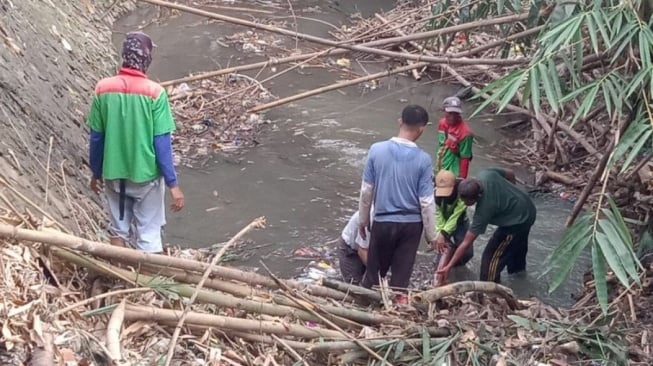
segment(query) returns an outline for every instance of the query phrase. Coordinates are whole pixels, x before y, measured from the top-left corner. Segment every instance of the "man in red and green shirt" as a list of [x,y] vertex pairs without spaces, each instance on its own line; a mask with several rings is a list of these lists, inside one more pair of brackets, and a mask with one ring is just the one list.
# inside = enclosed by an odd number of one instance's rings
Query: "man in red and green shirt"
[[472,157],[472,152],[473,134],[470,128],[462,119],[462,101],[456,96],[446,98],[443,103],[444,117],[439,121],[438,128],[438,153],[436,159],[436,171],[445,170],[453,172],[456,177],[467,178],[469,167]]
[[172,211],[180,211],[184,205],[184,196],[178,185],[176,172],[173,164],[171,134],[176,129],[166,92],[159,84],[148,79],[145,74],[152,60],[153,43],[149,36],[142,32],[129,32],[123,44],[122,57],[122,67],[116,76],[103,79],[97,84],[88,120],[90,131],[90,153],[89,160],[92,172],[91,188],[95,193],[100,193],[100,186],[104,183],[109,208],[110,224],[110,240],[113,245],[124,246],[128,243],[145,252],[162,252],[161,230],[165,223],[164,193],[166,185],[170,189],[172,200]]

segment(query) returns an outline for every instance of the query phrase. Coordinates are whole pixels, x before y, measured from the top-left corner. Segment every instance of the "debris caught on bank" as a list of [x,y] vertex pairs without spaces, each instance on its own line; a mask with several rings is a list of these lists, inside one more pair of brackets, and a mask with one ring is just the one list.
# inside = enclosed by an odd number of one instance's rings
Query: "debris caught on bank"
[[[409,305],[392,305],[387,310],[382,306],[379,292],[350,285],[320,275],[313,282],[279,279],[261,263],[263,270],[257,273],[219,265],[208,267],[217,247],[229,250],[224,244],[208,250],[170,249],[162,255],[144,253],[77,237],[52,228],[52,222],[0,205],[0,264],[2,272],[0,318],[4,319],[0,341],[0,359],[38,357],[50,347],[57,362],[78,365],[102,365],[110,359],[120,358],[120,364],[145,365],[164,362],[172,332],[190,296],[197,291],[196,302],[188,312],[175,353],[173,365],[287,365],[300,361],[306,364],[368,364],[377,359],[393,365],[438,364],[475,364],[564,365],[601,359],[606,366],[630,359],[631,365],[646,364],[650,359],[650,331],[633,330],[633,323],[646,318],[647,303],[644,297],[623,316],[631,319],[625,324],[613,321],[608,333],[596,305],[586,301],[570,311],[555,308],[534,300],[517,300],[509,289],[492,283],[462,282],[431,290],[410,293],[412,300]],[[616,296],[614,311],[619,311],[631,296],[628,291]],[[315,266],[329,272],[332,268],[328,261],[315,259]],[[212,273],[200,289],[196,289],[202,273],[208,270]],[[19,194],[7,194],[7,203],[23,199]],[[96,239],[89,229],[82,237]],[[572,316],[582,308],[584,316]]]

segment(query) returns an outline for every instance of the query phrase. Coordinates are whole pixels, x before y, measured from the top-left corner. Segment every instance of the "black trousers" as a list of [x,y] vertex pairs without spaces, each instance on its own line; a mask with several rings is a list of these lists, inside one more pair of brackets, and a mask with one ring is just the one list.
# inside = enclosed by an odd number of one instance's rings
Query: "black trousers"
[[482,281],[492,281],[500,284],[500,274],[507,265],[508,274],[517,273],[526,270],[526,257],[528,249],[528,239],[532,223],[506,227],[499,227],[488,242],[482,256],[480,279]]
[[345,242],[341,237],[337,244],[338,250],[339,265],[342,277],[345,282],[358,285],[361,281],[366,269],[365,265],[360,258],[357,251],[353,249],[348,245]]
[[369,288],[379,283],[379,277],[385,277],[388,271],[392,269],[392,275],[388,283],[390,287],[404,289],[409,286],[418,247],[421,240],[423,226],[421,222],[416,223],[376,222],[372,226],[367,267],[361,285]]

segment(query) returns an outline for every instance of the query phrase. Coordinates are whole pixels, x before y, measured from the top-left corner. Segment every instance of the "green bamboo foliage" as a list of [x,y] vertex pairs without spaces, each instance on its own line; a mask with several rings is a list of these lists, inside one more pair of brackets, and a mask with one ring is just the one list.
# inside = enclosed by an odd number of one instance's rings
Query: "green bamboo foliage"
[[[596,108],[604,108],[613,124],[612,129],[618,130],[617,122],[629,119],[629,126],[620,138],[607,166],[608,172],[617,167],[622,174],[645,152],[653,150],[653,105],[650,100],[653,95],[653,22],[650,9],[639,1],[600,1],[568,2],[559,0],[546,22],[547,27],[538,35],[536,50],[529,66],[512,72],[488,85],[482,91],[491,97],[479,104],[475,114],[491,104],[496,104],[501,112],[509,103],[517,102],[538,112],[546,109],[547,113],[571,119],[572,125],[586,116]],[[605,275],[610,270],[624,287],[640,281],[637,272],[640,265],[635,253],[631,236],[617,207],[609,197],[603,197],[608,207],[598,207],[596,212],[581,217],[567,230],[560,244],[550,257],[550,268],[555,268],[550,287],[551,291],[555,290],[567,276],[583,250],[590,250],[598,298],[603,310],[607,313],[608,293]],[[591,58],[603,60],[605,66],[588,74],[584,68]],[[573,116],[565,116],[567,103],[577,107]],[[540,8],[540,3],[531,2],[531,10]],[[521,100],[516,100],[519,92],[524,96]]]

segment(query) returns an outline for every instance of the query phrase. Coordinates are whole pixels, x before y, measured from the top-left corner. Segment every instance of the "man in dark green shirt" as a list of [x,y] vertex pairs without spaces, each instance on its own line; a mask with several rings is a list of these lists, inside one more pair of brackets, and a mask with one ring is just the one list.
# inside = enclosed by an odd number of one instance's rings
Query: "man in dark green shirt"
[[526,257],[530,230],[535,221],[536,215],[536,209],[529,196],[515,185],[515,176],[513,171],[508,169],[490,168],[478,173],[476,179],[465,179],[459,184],[458,191],[459,196],[467,206],[476,205],[473,221],[463,241],[457,248],[449,265],[439,271],[446,279],[452,263],[456,263],[464,254],[467,248],[472,245],[476,237],[484,233],[489,223],[498,226],[483,252],[480,279],[486,281],[500,282],[500,273],[506,265],[510,274],[526,270]]

